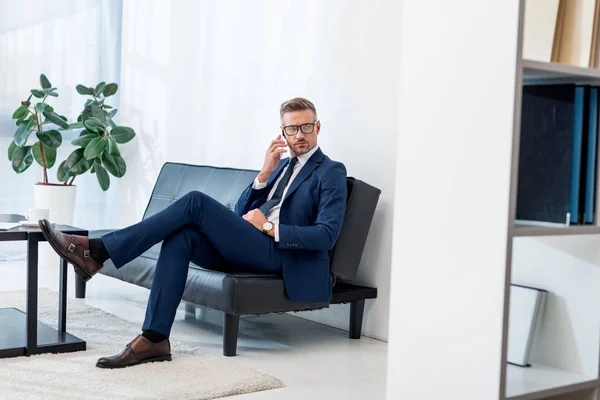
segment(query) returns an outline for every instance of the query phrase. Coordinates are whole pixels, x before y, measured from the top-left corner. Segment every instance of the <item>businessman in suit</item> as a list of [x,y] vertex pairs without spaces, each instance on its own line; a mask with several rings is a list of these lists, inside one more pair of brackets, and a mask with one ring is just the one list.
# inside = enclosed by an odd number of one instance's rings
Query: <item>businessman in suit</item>
[[[323,302],[331,299],[329,252],[337,241],[344,218],[347,192],[345,165],[329,158],[320,149],[317,142],[321,127],[314,104],[303,98],[295,98],[283,103],[280,108],[281,134],[268,146],[262,170],[243,192],[236,204],[234,212],[210,197],[198,191],[188,193],[160,212],[136,224],[96,239],[64,234],[55,230],[47,220],[40,220],[40,226],[47,240],[58,254],[73,265],[77,274],[87,281],[101,269],[104,262],[110,258],[117,269],[123,266],[163,240],[156,267],[141,334],[116,355],[99,359],[96,365],[102,368],[120,368],[147,362],[171,360],[169,335],[185,286],[190,261],[204,268],[280,274],[283,278],[286,294],[294,302]],[[290,156],[282,158],[288,148]]]

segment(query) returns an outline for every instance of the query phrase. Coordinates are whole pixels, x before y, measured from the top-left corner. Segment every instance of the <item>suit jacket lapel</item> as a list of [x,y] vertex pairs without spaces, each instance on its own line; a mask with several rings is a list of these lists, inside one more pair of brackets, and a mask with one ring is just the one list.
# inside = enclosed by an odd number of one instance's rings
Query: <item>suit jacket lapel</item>
[[324,155],[320,148],[310,157],[310,158],[307,162],[301,169],[298,175],[294,179],[291,184],[282,202],[283,203],[299,186],[303,181],[307,179],[317,166],[322,162]]

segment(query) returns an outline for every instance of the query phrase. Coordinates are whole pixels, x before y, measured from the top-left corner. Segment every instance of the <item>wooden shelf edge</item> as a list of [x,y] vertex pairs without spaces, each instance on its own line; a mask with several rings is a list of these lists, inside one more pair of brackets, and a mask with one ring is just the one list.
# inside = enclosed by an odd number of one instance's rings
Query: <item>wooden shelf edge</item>
[[600,68],[581,67],[567,64],[522,59],[520,62],[522,69],[524,83],[600,83]]
[[557,387],[534,392],[522,394],[515,396],[509,397],[505,397],[505,400],[527,400],[544,399],[550,397],[566,394],[573,393],[585,390],[592,389],[600,387],[600,379],[592,379],[590,380],[574,384],[562,386]]
[[584,235],[600,235],[600,226],[592,225],[586,225],[582,226],[547,227],[541,226],[514,226],[511,228],[509,233],[511,237],[526,237],[549,236],[561,236]]

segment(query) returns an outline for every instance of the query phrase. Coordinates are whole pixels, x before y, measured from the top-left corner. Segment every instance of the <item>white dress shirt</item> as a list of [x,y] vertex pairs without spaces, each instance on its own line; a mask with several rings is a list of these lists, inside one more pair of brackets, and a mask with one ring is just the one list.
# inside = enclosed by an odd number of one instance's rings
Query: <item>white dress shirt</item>
[[[284,199],[291,184],[302,168],[310,158],[317,150],[319,146],[316,146],[308,152],[297,157],[298,161],[294,166],[294,170],[287,185],[284,189],[282,196],[282,200]],[[273,223],[274,227],[274,237],[276,242],[279,242],[279,231],[278,226],[281,203],[280,201],[268,211],[266,216],[267,220]],[[271,190],[267,198],[267,201],[271,199],[280,181],[284,175],[289,165],[283,169]],[[253,189],[261,189],[267,186],[268,182],[262,183],[258,181],[258,175],[253,182]]]

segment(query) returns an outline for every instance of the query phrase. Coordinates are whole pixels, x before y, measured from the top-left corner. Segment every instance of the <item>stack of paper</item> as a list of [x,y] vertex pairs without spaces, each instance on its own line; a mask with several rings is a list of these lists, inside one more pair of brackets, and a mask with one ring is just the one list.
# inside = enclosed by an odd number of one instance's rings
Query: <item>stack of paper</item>
[[19,224],[18,223],[0,222],[0,231],[6,231],[14,228],[19,226]]

